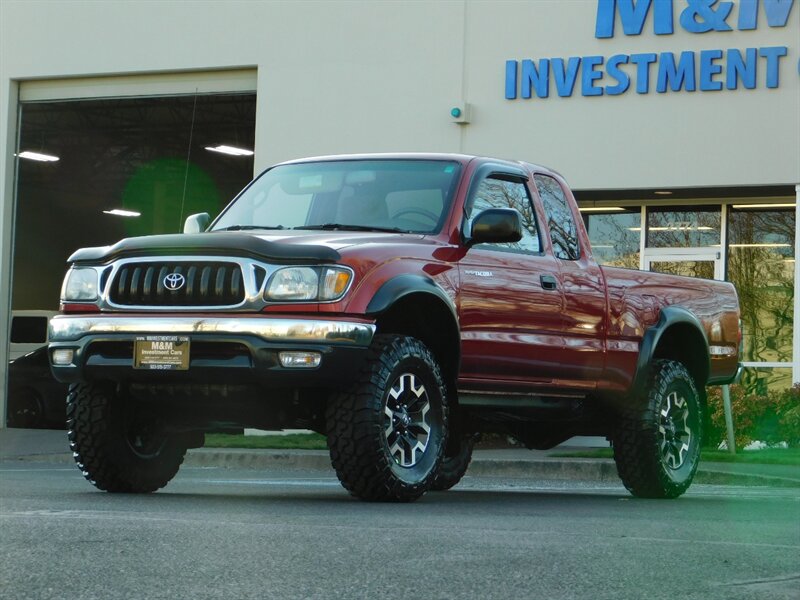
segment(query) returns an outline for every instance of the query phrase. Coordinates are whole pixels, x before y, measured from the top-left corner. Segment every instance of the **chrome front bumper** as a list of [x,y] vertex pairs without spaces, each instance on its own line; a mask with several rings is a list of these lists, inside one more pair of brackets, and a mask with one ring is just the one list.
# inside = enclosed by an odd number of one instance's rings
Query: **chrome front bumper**
[[122,334],[149,334],[182,335],[200,334],[251,335],[268,342],[313,343],[367,347],[371,342],[376,329],[374,324],[332,320],[238,316],[234,317],[160,317],[146,316],[126,317],[102,315],[81,316],[60,315],[52,318],[49,324],[49,341],[54,342],[76,342],[87,336]]

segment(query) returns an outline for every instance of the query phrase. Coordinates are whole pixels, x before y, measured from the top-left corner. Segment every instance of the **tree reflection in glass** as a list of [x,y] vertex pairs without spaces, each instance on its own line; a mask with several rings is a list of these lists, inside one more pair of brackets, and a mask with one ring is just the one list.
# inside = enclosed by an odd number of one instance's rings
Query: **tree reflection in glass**
[[[729,216],[728,243],[728,280],[735,284],[739,296],[744,332],[744,353],[742,360],[748,362],[791,362],[792,356],[794,289],[794,259],[795,213],[791,210],[775,210],[731,209]],[[744,374],[743,383],[754,392],[763,392],[769,383],[753,370]]]
[[617,212],[606,214],[601,213],[585,215],[585,222],[594,256],[598,263],[603,265],[639,269],[640,259],[641,214],[639,207],[635,207],[623,212]]
[[718,205],[714,207],[688,207],[684,208],[668,207],[648,208],[647,217],[647,248],[687,248],[717,246],[720,244],[721,221],[721,209]]

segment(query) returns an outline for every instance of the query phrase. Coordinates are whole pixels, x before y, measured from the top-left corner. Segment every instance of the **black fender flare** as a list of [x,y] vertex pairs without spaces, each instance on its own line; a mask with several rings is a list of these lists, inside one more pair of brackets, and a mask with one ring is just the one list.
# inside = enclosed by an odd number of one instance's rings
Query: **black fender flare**
[[402,274],[384,282],[371,299],[366,309],[366,314],[371,317],[382,314],[398,301],[411,294],[420,293],[434,296],[443,302],[451,313],[457,328],[458,324],[457,310],[453,301],[447,294],[431,277],[415,274]]
[[[674,325],[685,324],[695,329],[703,341],[704,346],[702,350],[706,358],[705,373],[707,379],[710,372],[710,358],[708,341],[702,324],[698,318],[686,308],[679,306],[668,306],[661,309],[658,322],[647,329],[644,334],[642,339],[631,391],[636,396],[640,396],[644,391],[649,375],[655,352],[662,337],[667,330]],[[698,387],[706,386],[706,381],[698,382]]]

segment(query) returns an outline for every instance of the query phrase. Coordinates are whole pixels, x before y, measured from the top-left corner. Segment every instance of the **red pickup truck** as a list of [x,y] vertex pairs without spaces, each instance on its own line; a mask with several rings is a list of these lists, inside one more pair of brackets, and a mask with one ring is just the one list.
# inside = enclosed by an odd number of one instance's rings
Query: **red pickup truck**
[[638,497],[677,497],[689,487],[697,467],[707,411],[705,386],[728,383],[737,375],[741,337],[737,296],[732,284],[600,266],[595,262],[573,195],[559,174],[537,165],[464,155],[398,154],[325,157],[288,162],[269,168],[238,195],[211,224],[208,214],[190,216],[183,233],[127,239],[108,247],[83,249],[73,253],[61,293],[61,314],[50,321],[49,356],[55,378],[72,384],[67,401],[69,438],[78,466],[96,487],[113,492],[151,492],[165,485],[176,473],[188,448],[202,446],[206,430],[236,427],[307,428],[327,435],[332,463],[344,487],[361,499],[407,501],[455,485],[467,469],[476,437],[485,431],[511,435],[529,448],[548,449],[576,435],[608,436],[622,481]]

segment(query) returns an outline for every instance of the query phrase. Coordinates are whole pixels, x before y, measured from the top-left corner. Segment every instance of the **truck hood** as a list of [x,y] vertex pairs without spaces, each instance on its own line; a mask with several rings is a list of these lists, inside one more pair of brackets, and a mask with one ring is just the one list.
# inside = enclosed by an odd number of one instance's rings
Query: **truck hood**
[[338,262],[341,258],[340,250],[354,245],[389,244],[418,244],[424,239],[423,235],[368,232],[334,231],[278,231],[265,233],[239,232],[217,232],[194,234],[172,234],[147,236],[124,239],[111,246],[79,249],[69,257],[68,263],[89,263],[106,262],[124,257],[181,255],[230,256],[245,256],[260,260],[292,264],[327,263]]

